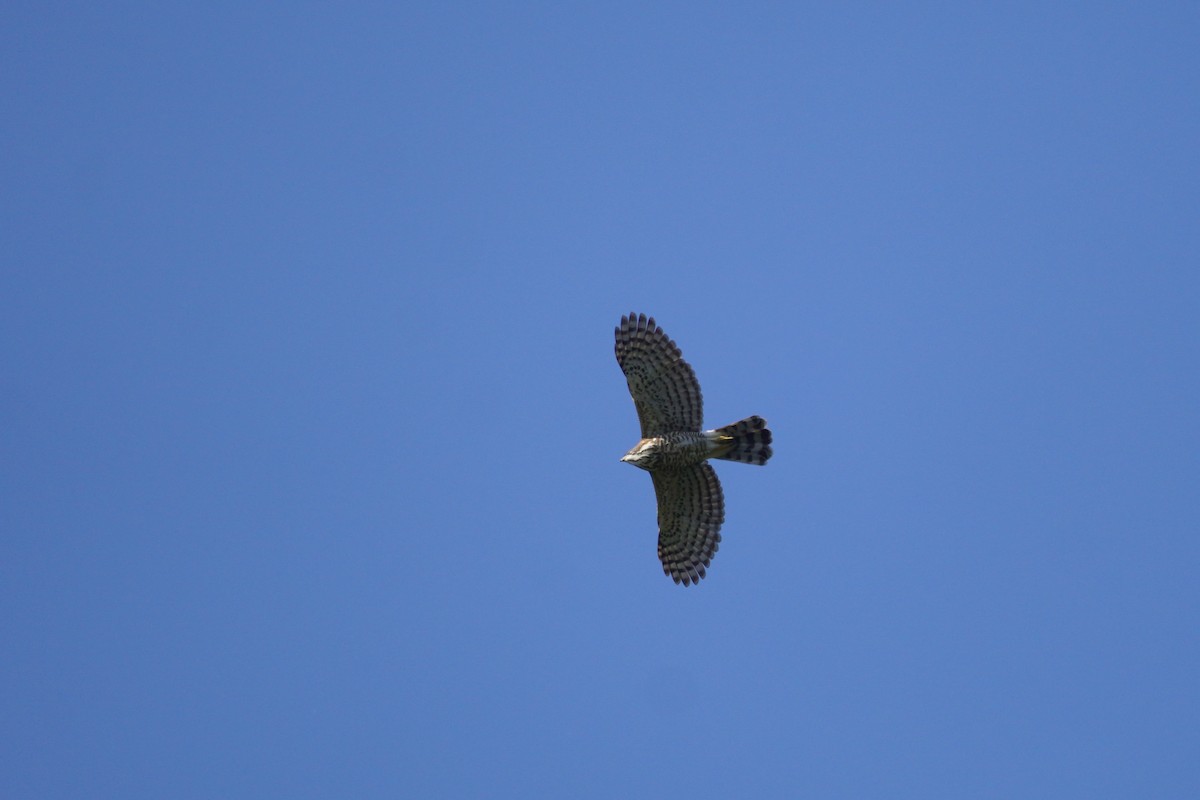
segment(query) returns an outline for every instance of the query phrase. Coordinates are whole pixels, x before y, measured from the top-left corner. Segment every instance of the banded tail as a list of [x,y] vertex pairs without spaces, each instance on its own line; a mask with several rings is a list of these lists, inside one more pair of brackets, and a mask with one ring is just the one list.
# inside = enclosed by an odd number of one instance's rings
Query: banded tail
[[713,431],[718,449],[710,457],[758,465],[764,465],[772,455],[772,433],[766,426],[766,421],[759,416],[752,416]]

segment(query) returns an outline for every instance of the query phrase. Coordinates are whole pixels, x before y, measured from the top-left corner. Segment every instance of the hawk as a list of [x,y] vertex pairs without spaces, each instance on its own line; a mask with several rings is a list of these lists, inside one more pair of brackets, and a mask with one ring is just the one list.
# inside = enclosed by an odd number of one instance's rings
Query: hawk
[[642,438],[621,460],[650,472],[657,497],[659,534],[658,552],[665,574],[686,586],[703,579],[720,543],[719,531],[724,518],[724,501],[720,483],[707,459],[712,458],[762,465],[772,456],[772,435],[763,418],[754,415],[716,430],[702,430],[702,393],[692,367],[682,358],[681,351],[650,316],[630,313],[615,330],[615,353],[638,412]]

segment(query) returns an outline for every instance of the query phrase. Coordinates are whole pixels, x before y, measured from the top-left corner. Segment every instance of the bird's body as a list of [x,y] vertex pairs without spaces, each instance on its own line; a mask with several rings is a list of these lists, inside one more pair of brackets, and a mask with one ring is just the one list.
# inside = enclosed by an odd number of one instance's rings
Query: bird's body
[[[758,417],[751,417],[725,428],[705,431],[675,431],[641,439],[621,460],[648,471],[691,466],[710,458],[714,458],[764,464],[771,454],[769,444],[771,440],[765,421]],[[737,430],[738,426],[744,426],[745,430]]]
[[643,437],[621,460],[651,472],[659,508],[659,554],[665,573],[686,586],[703,578],[721,539],[719,531],[724,518],[723,494],[717,476],[706,459],[715,458],[762,465],[770,458],[772,435],[762,418],[753,416],[716,430],[702,430],[702,397],[697,379],[676,345],[650,317],[629,314],[615,330],[617,360],[624,373],[640,419]]
[[648,471],[686,467],[700,463],[717,451],[719,445],[712,432],[686,431],[676,431],[641,439],[621,460]]

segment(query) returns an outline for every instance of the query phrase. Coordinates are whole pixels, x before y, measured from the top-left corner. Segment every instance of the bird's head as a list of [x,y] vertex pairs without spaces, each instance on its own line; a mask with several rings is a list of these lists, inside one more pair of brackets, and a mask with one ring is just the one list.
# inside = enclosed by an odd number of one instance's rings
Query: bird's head
[[621,458],[622,462],[628,463],[645,470],[652,470],[658,465],[659,457],[655,439],[643,439]]

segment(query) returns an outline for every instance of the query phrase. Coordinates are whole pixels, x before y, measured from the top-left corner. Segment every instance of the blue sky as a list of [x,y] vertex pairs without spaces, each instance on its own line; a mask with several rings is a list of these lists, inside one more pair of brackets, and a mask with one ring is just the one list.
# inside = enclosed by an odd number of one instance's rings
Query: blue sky
[[[3,13],[0,226],[0,531],[0,792],[7,798],[461,797],[1184,798],[1200,794],[1200,542],[1200,146],[1200,11],[1194,3],[1102,4],[95,4],[14,4]],[[638,439],[637,419],[612,353],[612,327],[630,310],[654,314],[699,373],[712,426],[760,413],[776,433],[768,467],[718,464],[728,503],[723,544],[706,582],[685,590],[660,573],[651,481],[617,459]]]

